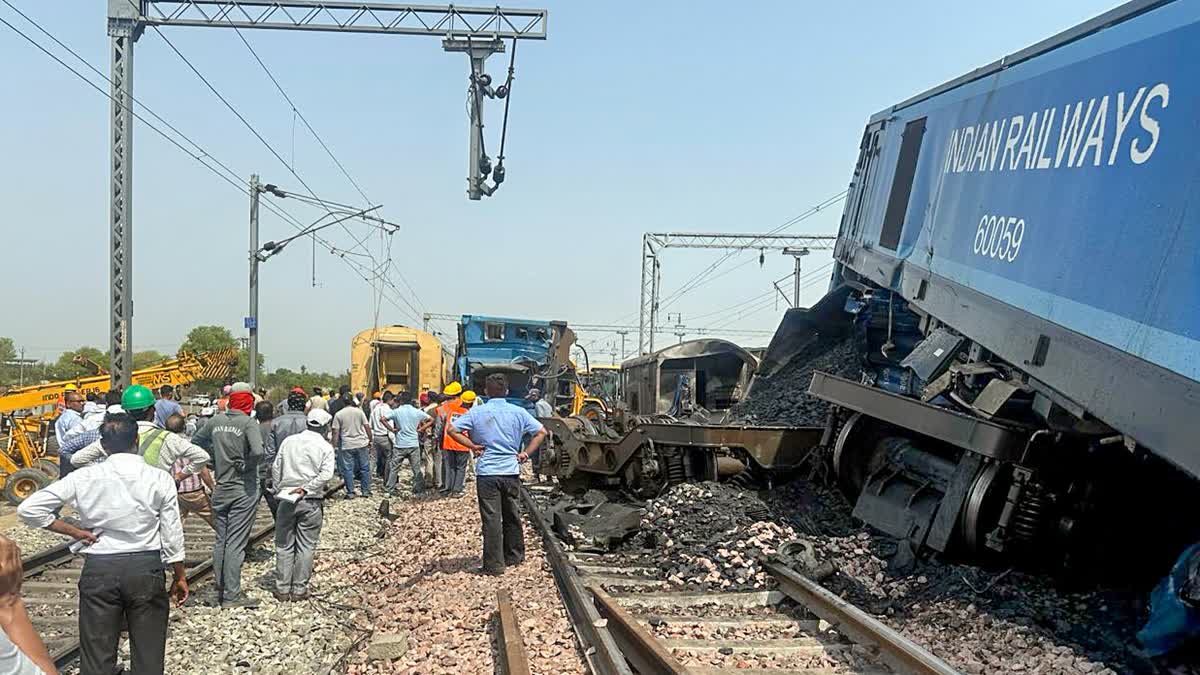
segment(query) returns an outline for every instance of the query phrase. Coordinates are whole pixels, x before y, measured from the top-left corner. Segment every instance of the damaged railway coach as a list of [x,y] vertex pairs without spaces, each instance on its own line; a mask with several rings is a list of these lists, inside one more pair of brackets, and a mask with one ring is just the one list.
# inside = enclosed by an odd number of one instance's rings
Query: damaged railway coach
[[[1195,64],[1200,61],[1200,2],[1134,2],[882,111],[870,119],[863,134],[837,242],[831,300],[863,363],[861,380],[816,372],[807,392],[833,405],[829,439],[833,467],[859,518],[919,548],[1035,558],[1071,567],[1098,560],[1116,564],[1135,558],[1161,571],[1197,534],[1196,518],[1179,514],[1180,505],[1194,502],[1200,465],[1200,317],[1195,310],[1200,280],[1200,212],[1191,207],[1200,170]],[[793,335],[778,335],[763,364],[773,368],[788,358],[773,347],[807,343]],[[813,325],[793,318],[779,328]]]

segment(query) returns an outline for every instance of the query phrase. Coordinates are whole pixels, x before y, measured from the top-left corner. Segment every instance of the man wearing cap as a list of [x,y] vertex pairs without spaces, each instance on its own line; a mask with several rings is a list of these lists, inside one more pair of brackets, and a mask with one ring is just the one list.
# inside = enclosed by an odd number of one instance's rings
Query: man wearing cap
[[260,425],[249,415],[255,404],[253,394],[248,383],[238,382],[233,385],[229,397],[229,410],[214,416],[212,420],[197,432],[193,441],[212,452],[216,484],[212,500],[216,532],[213,553],[213,572],[217,593],[217,602],[222,607],[258,607],[258,602],[242,594],[241,571],[260,493],[258,469],[264,454]]
[[[195,474],[199,474],[210,458],[209,453],[183,436],[158,427],[154,423],[156,398],[151,390],[141,385],[133,385],[122,392],[120,408],[116,411],[109,407],[109,412],[125,412],[137,422],[139,439],[137,453],[143,457],[146,463],[167,472],[177,482]],[[70,454],[70,462],[75,469],[104,461],[109,455],[98,440]],[[178,471],[172,469],[178,460],[183,460]]]
[[[468,462],[470,447],[443,432],[441,445],[443,462],[441,495],[461,496],[465,489],[465,474]],[[444,392],[447,398],[438,408],[438,419],[444,432],[448,430],[454,420],[467,413],[467,408],[463,406],[461,398],[463,390],[460,383],[454,381],[445,387]]]
[[527,399],[533,403],[535,407],[535,417],[542,418],[547,418],[554,417],[554,413],[551,405],[542,398],[540,390],[534,387],[528,391]]
[[307,413],[307,430],[288,436],[280,446],[272,466],[272,481],[281,496],[275,531],[276,567],[274,597],[281,601],[307,599],[313,560],[323,521],[323,497],[325,484],[334,476],[334,449],[325,439],[325,432],[332,419],[327,410],[315,409]]
[[[506,567],[520,564],[524,559],[523,528],[519,506],[519,464],[527,460],[530,454],[539,447],[546,435],[543,425],[524,409],[507,401],[508,379],[503,373],[493,373],[486,378],[487,402],[474,408],[467,414],[452,421],[446,433],[477,454],[477,494],[482,523],[483,554],[482,574],[501,575]],[[523,451],[522,444],[525,437],[531,438]]]
[[388,464],[385,485],[386,489],[391,496],[396,496],[399,470],[403,462],[407,460],[413,475],[412,494],[417,495],[426,490],[421,464],[420,434],[428,430],[433,424],[433,419],[427,413],[413,406],[412,394],[406,390],[390,400],[389,413],[384,422],[386,427],[395,435],[395,441]]

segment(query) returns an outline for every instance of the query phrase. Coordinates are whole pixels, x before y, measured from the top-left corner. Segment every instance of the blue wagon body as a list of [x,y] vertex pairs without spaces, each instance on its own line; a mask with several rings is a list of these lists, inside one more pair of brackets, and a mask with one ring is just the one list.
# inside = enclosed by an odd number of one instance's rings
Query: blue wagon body
[[875,115],[867,125],[835,255],[852,275],[898,292],[912,304],[1028,372],[1031,384],[1067,407],[1097,417],[1196,475],[1200,475],[1200,348],[1200,266],[1200,1],[1135,2]]

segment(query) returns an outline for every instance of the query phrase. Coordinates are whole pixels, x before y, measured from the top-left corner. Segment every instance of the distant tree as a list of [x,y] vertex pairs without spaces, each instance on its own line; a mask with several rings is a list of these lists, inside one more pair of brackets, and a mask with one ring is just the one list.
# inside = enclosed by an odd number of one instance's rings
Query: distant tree
[[11,366],[5,365],[18,357],[17,353],[13,340],[7,337],[0,337],[0,385],[12,385],[16,383],[19,378],[18,374],[19,366]]
[[75,350],[64,352],[51,367],[52,377],[59,379],[71,379],[95,375],[97,370],[91,364],[83,365],[74,362],[76,358],[86,359],[106,370],[109,369],[109,354],[95,347],[85,346]]
[[160,363],[170,358],[154,350],[147,350],[145,351],[135,352],[132,359],[133,368],[136,369],[146,368]]
[[228,328],[222,326],[210,325],[201,325],[190,330],[180,347],[180,351],[195,353],[219,350],[230,347],[237,347],[238,343]]

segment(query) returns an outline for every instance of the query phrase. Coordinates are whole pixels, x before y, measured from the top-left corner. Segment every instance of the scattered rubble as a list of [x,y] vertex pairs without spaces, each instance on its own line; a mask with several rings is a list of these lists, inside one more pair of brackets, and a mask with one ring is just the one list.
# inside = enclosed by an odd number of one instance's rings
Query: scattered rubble
[[735,419],[745,423],[767,426],[820,426],[824,424],[829,410],[829,403],[806,394],[814,371],[823,371],[857,381],[861,376],[861,367],[858,354],[850,337],[835,341],[821,340],[795,356],[772,376],[754,383],[751,396],[734,407],[732,413]]
[[893,568],[897,542],[856,525],[850,515],[851,506],[838,492],[799,480],[771,493],[767,499],[775,515],[798,531],[820,562],[828,563],[834,572],[820,582],[842,597],[880,618],[966,673],[1020,672],[1087,673],[1129,672],[1136,659],[1130,650],[1140,619],[1126,594],[1107,591],[1069,592],[1055,586],[1053,578],[1023,573],[1014,569],[992,569],[924,558],[915,569],[906,572]]
[[[376,516],[365,520],[382,534],[355,562],[337,565],[337,577],[357,591],[359,599],[351,605],[365,609],[373,636],[349,656],[345,672],[354,675],[402,673],[427,675],[494,672],[496,593],[501,588],[510,590],[532,672],[562,674],[586,672],[554,581],[545,562],[540,537],[527,523],[525,528],[526,560],[498,577],[480,575],[480,521],[473,484],[469,482],[465,498],[391,500],[390,510],[395,522],[381,524]],[[374,640],[385,635],[405,635],[407,648],[394,658],[372,658],[383,655]]]
[[645,510],[633,505],[610,501],[606,494],[597,490],[590,490],[580,497],[562,495],[542,507],[544,515],[549,518],[554,531],[560,536],[570,550],[604,552],[612,550],[639,531]]
[[658,498],[651,501],[642,523],[641,545],[657,552],[656,561],[665,578],[671,583],[692,588],[741,590],[766,588],[768,582],[759,557],[776,554],[779,546],[795,537],[795,533],[790,527],[763,520],[768,512],[766,505],[751,493],[716,483],[685,484],[672,487]]

